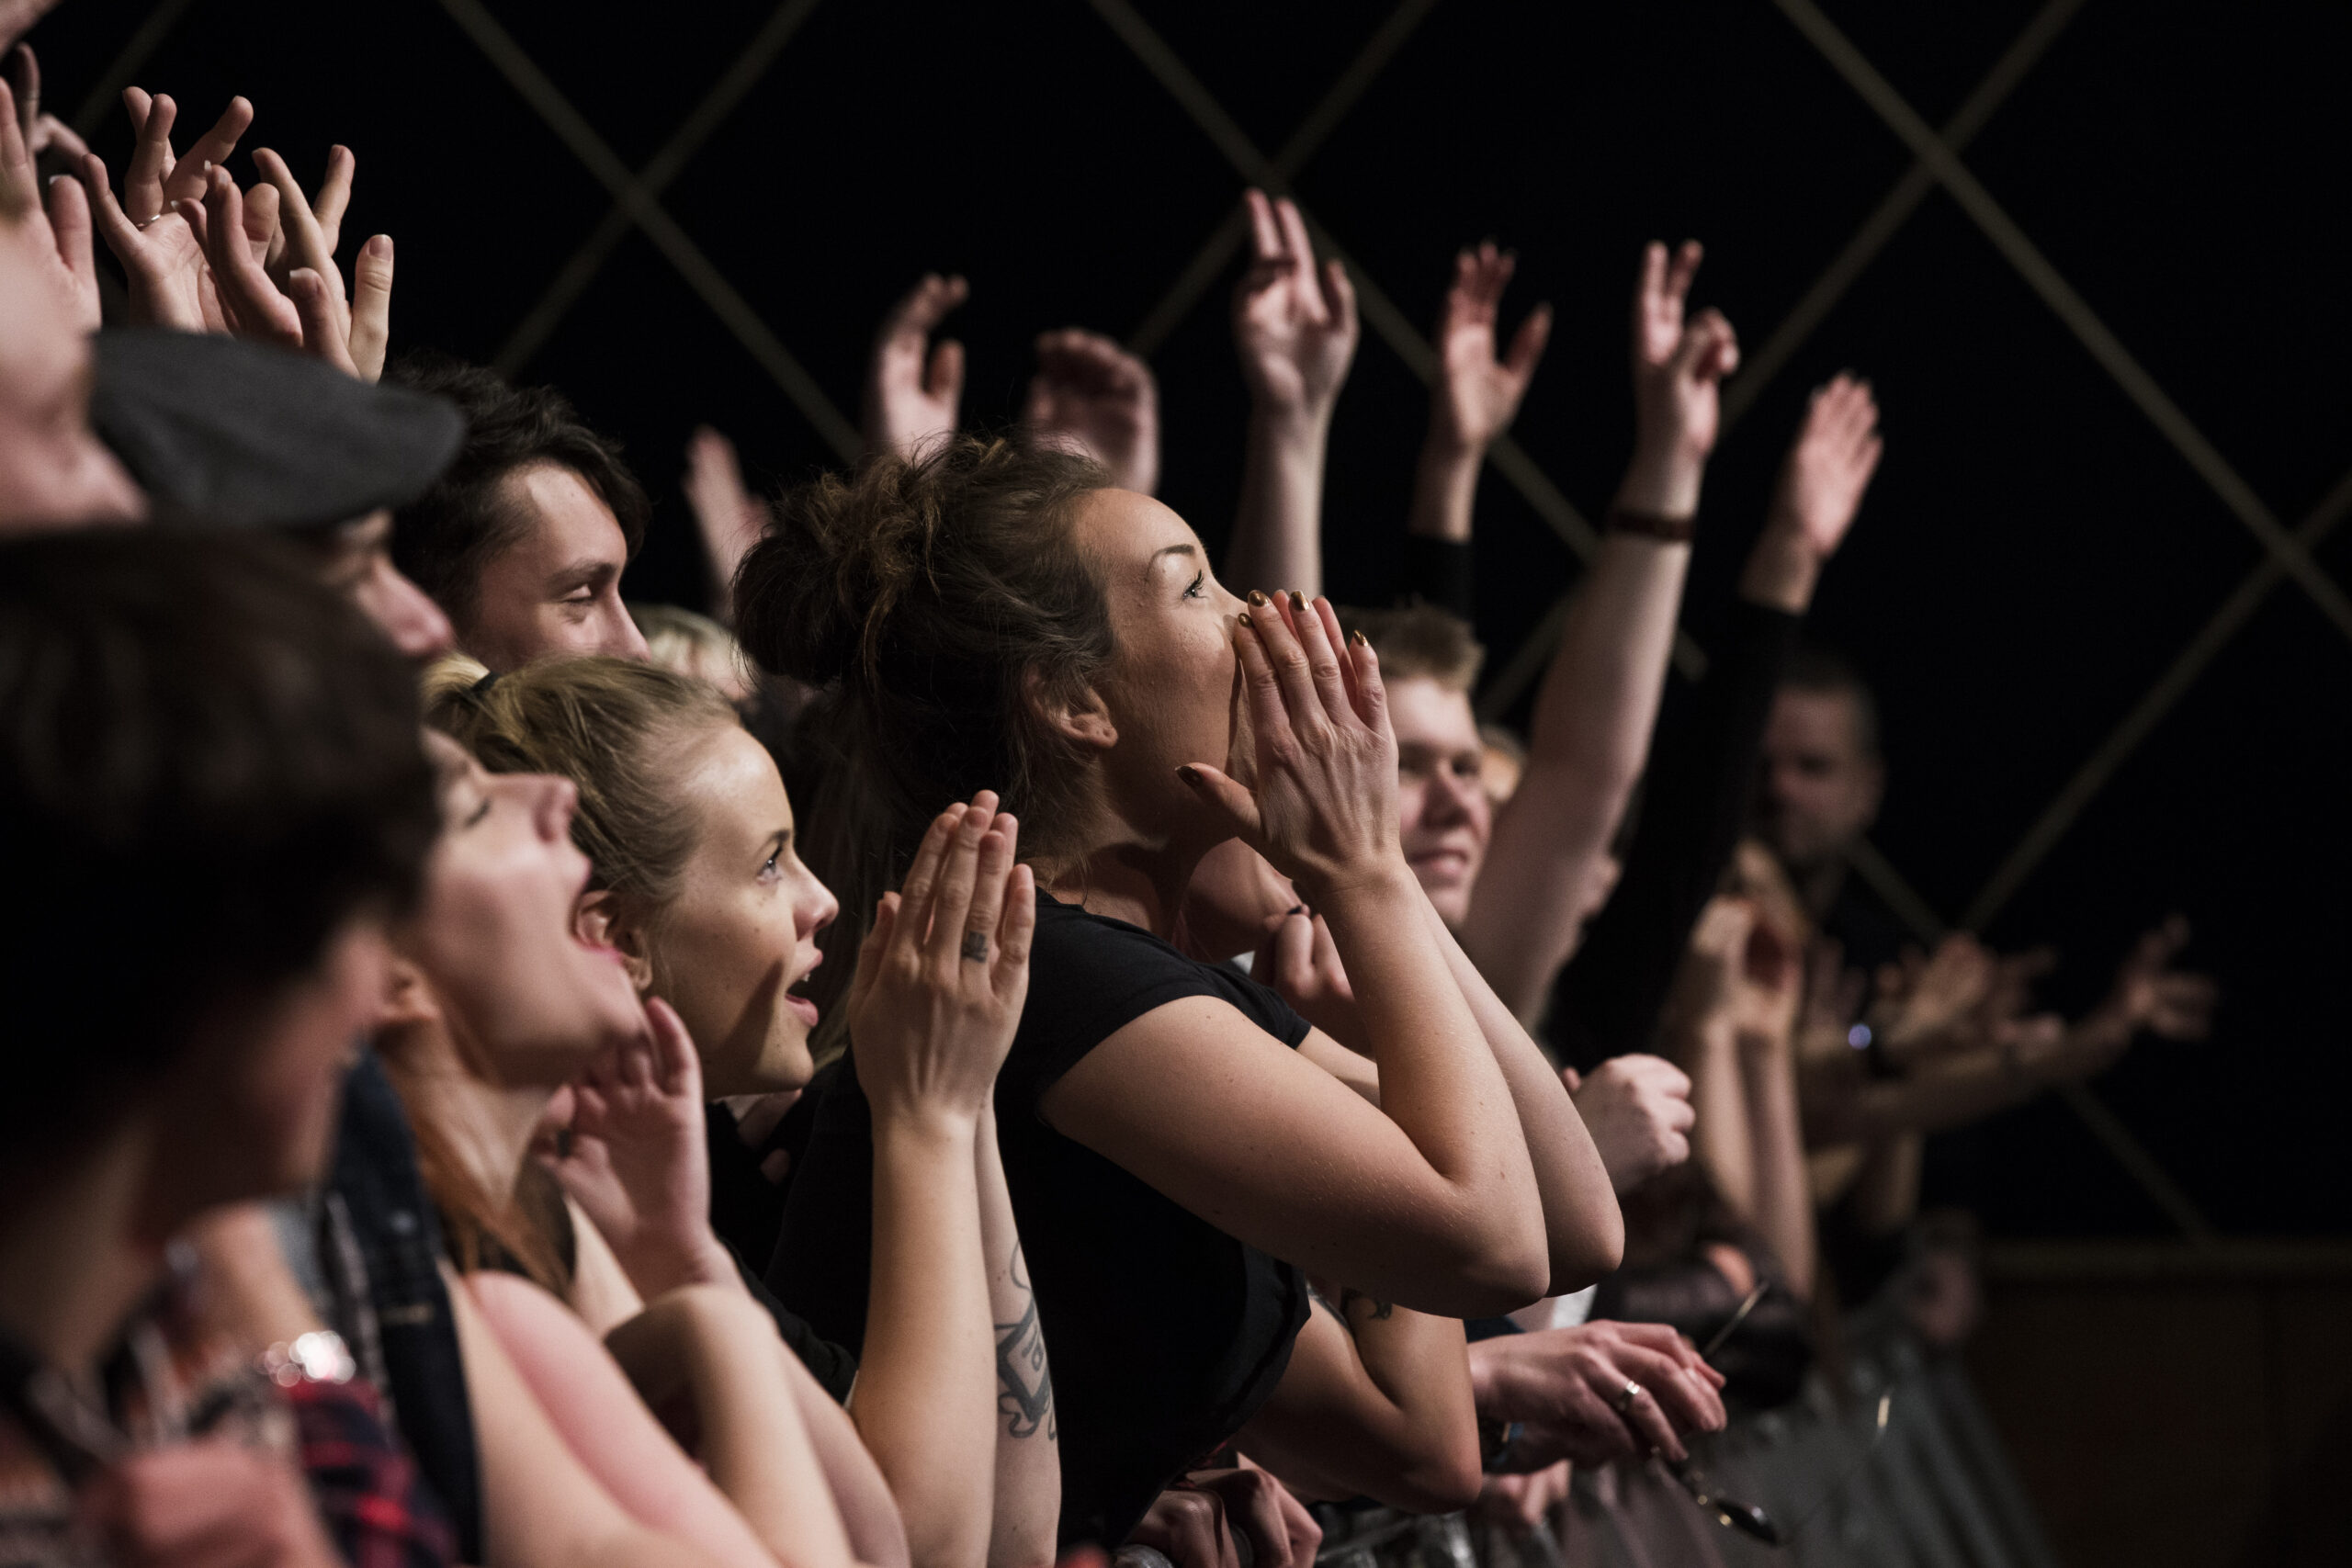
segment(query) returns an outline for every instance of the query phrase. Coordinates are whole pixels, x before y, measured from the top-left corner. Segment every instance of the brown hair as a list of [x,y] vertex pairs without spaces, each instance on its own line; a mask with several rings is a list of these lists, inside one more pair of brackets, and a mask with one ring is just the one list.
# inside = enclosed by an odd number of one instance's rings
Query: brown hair
[[999,439],[952,438],[914,461],[879,455],[849,477],[828,475],[784,497],[767,533],[741,562],[733,589],[741,643],[760,666],[820,689],[798,729],[824,761],[808,811],[803,858],[842,900],[845,915],[820,940],[828,955],[811,987],[822,1006],[846,984],[874,898],[901,877],[930,818],[950,803],[992,788],[1022,822],[1022,858],[1046,863],[1075,848],[1085,828],[1078,751],[1046,722],[1047,705],[1080,694],[1110,664],[1114,645],[1104,587],[1073,539],[1076,505],[1112,480],[1096,463],[1069,452]]
[[428,350],[408,355],[392,367],[386,380],[455,400],[467,419],[468,434],[456,457],[424,494],[396,512],[390,549],[395,565],[435,600],[462,630],[476,612],[481,573],[490,561],[519,540],[527,524],[506,497],[505,480],[520,469],[549,464],[575,472],[613,513],[632,558],[642,542],[650,506],[644,491],[624,463],[619,445],[589,428],[565,397],[549,388],[514,388],[494,372]]
[[1344,630],[1363,633],[1374,648],[1384,679],[1390,682],[1416,678],[1432,679],[1449,689],[1467,694],[1475,686],[1486,652],[1465,621],[1442,609],[1422,603],[1394,609],[1341,608],[1338,613]]

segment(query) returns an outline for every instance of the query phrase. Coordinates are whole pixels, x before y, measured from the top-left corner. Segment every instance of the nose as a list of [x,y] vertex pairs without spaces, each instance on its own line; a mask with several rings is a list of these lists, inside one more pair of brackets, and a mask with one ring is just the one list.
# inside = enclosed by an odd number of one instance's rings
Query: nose
[[800,933],[805,938],[812,938],[829,927],[838,917],[840,907],[837,897],[827,886],[811,877],[810,881],[816,895],[805,910]]
[[640,662],[650,662],[651,655],[640,630],[624,604],[616,598],[610,604],[609,615],[614,623],[598,652]]
[[1475,777],[1460,774],[1450,768],[1442,768],[1436,773],[1423,807],[1423,821],[1448,825],[1467,819],[1470,814],[1470,793],[1482,787]]
[[533,775],[533,783],[538,791],[534,819],[541,835],[548,841],[568,840],[570,829],[577,809],[578,789],[571,780],[557,775]]
[[387,562],[380,569],[377,607],[380,625],[401,653],[414,660],[427,660],[448,650],[454,644],[454,629],[443,610],[411,580]]

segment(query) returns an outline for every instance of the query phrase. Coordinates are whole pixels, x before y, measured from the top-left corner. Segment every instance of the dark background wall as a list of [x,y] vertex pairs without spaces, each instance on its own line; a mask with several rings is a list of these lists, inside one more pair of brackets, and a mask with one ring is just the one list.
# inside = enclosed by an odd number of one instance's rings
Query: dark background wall
[[[1883,691],[1894,781],[1878,842],[1938,911],[1956,918],[2045,805],[2263,556],[2248,531],[1947,194],[1931,191],[1732,431],[1718,457],[1686,626],[1708,641],[1808,387],[1846,366],[1875,379],[1889,451],[1856,534],[1821,591],[1817,629],[1859,658]],[[1549,299],[1560,325],[1515,434],[1570,501],[1597,516],[1625,456],[1624,297],[1641,242],[1695,234],[1711,246],[1697,299],[1724,308],[1755,352],[1911,164],[1907,150],[1781,10],[1768,2],[1561,7],[1445,0],[1424,17],[1295,182],[1306,208],[1416,323],[1432,315],[1455,246],[1493,235],[1521,255],[1507,316]],[[880,311],[922,269],[967,274],[968,421],[1015,413],[1035,332],[1069,322],[1129,334],[1239,198],[1241,177],[1096,8],[1080,0],[953,6],[825,0],[666,193],[664,207],[755,313],[853,419],[865,349]],[[2352,168],[2342,75],[2352,20],[2334,7],[2084,4],[1963,152],[1987,190],[2269,510],[2293,527],[2352,465],[2343,369],[2352,334],[2333,214]],[[2142,1046],[2094,1089],[2225,1233],[2342,1233],[2349,1145],[2338,1133],[2352,841],[2338,824],[2351,773],[2352,647],[2291,581],[2270,593],[1989,927],[1996,943],[2060,947],[2054,999],[2086,1004],[2133,931],[2178,908],[2228,997],[2211,1043]],[[389,231],[400,244],[394,340],[491,359],[611,206],[606,191],[435,0],[339,7],[202,0],[182,5],[132,79],[177,96],[190,135],[238,91],[259,107],[254,134],[313,180],[333,141],[357,152],[352,234]],[[707,421],[732,434],[763,483],[789,482],[835,459],[818,432],[652,243],[630,232],[522,374],[560,384],[627,446],[661,502],[633,594],[695,601],[702,568],[676,480],[687,432]],[[642,165],[776,12],[759,0],[623,8],[492,0],[504,28],[627,164]],[[1389,5],[1136,0],[1140,15],[1259,149],[1279,148],[1393,12]],[[2067,1109],[2047,1100],[1938,1145],[1929,1197],[1970,1203],[2002,1235],[2162,1234],[2166,1219]],[[1384,593],[1426,401],[1406,364],[1369,331],[1336,422],[1327,534],[1335,593]],[[1224,321],[1230,269],[1156,353],[1166,426],[1165,499],[1221,543],[1238,479],[1244,401]],[[1929,125],[1950,118],[2041,7],[2011,0],[1891,7],[1830,0],[1828,16]],[[1515,491],[1490,473],[1480,495],[1481,631],[1502,663],[1574,574],[1576,559]],[[54,109],[70,118],[107,79],[153,0],[70,0],[35,31]],[[119,174],[129,138],[119,108],[99,101],[92,140]],[[2352,541],[2317,548],[2340,582]]]

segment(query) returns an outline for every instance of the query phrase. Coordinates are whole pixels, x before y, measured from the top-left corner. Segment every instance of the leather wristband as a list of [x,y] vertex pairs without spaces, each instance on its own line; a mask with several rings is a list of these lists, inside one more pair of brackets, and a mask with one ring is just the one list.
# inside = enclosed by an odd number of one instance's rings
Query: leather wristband
[[1604,532],[1633,534],[1668,543],[1690,543],[1695,534],[1695,516],[1675,518],[1612,504],[1603,517]]

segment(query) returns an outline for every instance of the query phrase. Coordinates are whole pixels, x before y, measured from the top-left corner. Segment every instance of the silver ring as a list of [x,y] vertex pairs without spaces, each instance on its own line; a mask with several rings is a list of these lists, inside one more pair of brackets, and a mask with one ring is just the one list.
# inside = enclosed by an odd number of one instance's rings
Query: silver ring
[[987,963],[989,956],[989,939],[986,932],[978,931],[967,931],[964,935],[960,951],[961,957],[966,961]]
[[134,227],[141,231],[153,223],[175,215],[168,203],[164,209],[149,219],[135,221]]
[[1626,1415],[1636,1399],[1646,1391],[1637,1382],[1629,1380],[1613,1402],[1616,1412],[1622,1416]]

